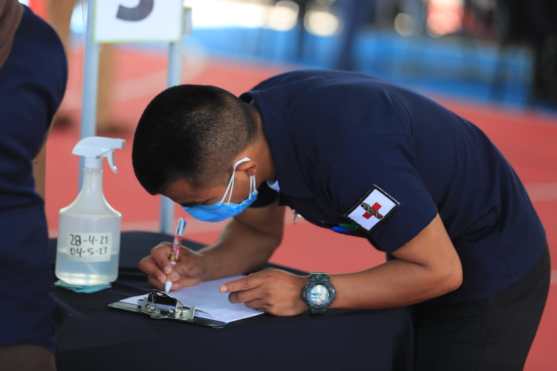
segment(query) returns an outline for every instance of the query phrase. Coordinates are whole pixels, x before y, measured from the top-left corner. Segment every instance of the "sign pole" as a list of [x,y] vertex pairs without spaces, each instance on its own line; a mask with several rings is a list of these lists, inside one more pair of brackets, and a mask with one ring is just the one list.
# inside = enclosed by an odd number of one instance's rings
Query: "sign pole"
[[[81,116],[80,139],[95,135],[96,121],[97,97],[99,58],[99,45],[95,40],[94,30],[95,20],[95,5],[96,0],[88,0],[87,5],[87,26],[85,40],[85,60],[83,73],[84,79],[83,85],[82,106]],[[79,189],[81,188],[83,177],[83,165],[84,158],[81,159],[79,178]]]
[[[168,60],[168,64],[167,87],[175,86],[180,84],[181,80],[182,61],[181,60],[181,40],[169,43]],[[168,197],[161,196],[160,219],[160,233],[173,234],[172,230],[174,217],[174,204]]]
[[[181,84],[182,64],[182,40],[181,38],[177,41],[169,43],[168,60],[167,88]],[[160,233],[173,234],[174,206],[173,202],[170,199],[163,196],[161,197],[160,216]],[[191,17],[191,8],[183,8],[184,15],[183,34],[187,34],[191,33],[192,24]]]

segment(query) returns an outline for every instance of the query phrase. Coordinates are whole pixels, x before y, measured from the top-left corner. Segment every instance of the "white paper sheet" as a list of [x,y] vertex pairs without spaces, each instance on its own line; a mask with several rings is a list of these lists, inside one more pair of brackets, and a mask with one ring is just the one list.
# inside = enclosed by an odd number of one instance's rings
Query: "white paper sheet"
[[[254,310],[242,304],[238,304],[230,303],[228,299],[228,293],[222,293],[218,290],[223,284],[242,277],[243,276],[232,276],[217,280],[204,282],[194,287],[189,288],[185,288],[175,292],[171,292],[169,295],[178,299],[184,305],[189,307],[194,306],[201,311],[198,316],[212,319],[227,323],[260,315],[264,312]],[[137,304],[138,300],[143,298],[147,295],[141,295],[124,299],[121,301],[132,304]]]

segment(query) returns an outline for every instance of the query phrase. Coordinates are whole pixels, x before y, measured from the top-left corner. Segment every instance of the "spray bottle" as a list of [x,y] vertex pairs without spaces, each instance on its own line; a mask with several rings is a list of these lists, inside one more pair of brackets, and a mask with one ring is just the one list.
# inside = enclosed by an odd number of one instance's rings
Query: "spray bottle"
[[121,214],[108,203],[103,193],[102,183],[103,166],[102,159],[106,158],[110,168],[115,174],[117,170],[113,160],[113,151],[122,148],[125,140],[100,137],[87,137],[78,142],[73,149],[73,154],[84,158],[83,181],[81,191],[73,202],[59,211],[59,231],[57,249],[55,273],[58,278],[66,283],[73,285],[89,286],[109,283],[117,280],[118,270],[121,222]]

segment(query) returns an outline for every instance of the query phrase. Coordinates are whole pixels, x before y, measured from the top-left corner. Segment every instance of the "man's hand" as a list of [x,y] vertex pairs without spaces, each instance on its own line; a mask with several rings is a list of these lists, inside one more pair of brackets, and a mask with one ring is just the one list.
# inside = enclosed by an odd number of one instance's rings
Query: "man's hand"
[[166,279],[172,281],[172,291],[178,290],[185,287],[190,287],[196,285],[205,279],[207,269],[205,259],[203,255],[188,249],[184,247],[180,247],[180,251],[179,258],[175,266],[170,263],[170,255],[172,251],[172,243],[164,242],[153,248],[150,255],[144,258],[139,262],[138,267],[140,270],[147,274],[149,282],[155,287],[159,289],[163,289]]
[[278,316],[295,316],[303,313],[308,309],[301,297],[302,291],[308,277],[296,275],[277,269],[268,269],[248,275],[247,277],[226,283],[221,288],[221,292],[230,292],[229,300],[234,303],[243,303],[249,307],[269,313]]

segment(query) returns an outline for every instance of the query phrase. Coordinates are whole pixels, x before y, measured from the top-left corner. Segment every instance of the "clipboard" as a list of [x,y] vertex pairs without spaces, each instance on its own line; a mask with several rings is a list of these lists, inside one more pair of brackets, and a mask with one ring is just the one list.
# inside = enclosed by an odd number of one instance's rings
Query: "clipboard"
[[144,299],[139,299],[137,304],[118,301],[107,305],[111,308],[145,315],[152,319],[159,320],[171,320],[188,323],[201,326],[213,328],[221,328],[226,327],[227,323],[207,318],[202,314],[209,315],[207,313],[194,307],[189,307],[182,304],[179,300],[168,295],[164,291],[158,290],[151,290]]

